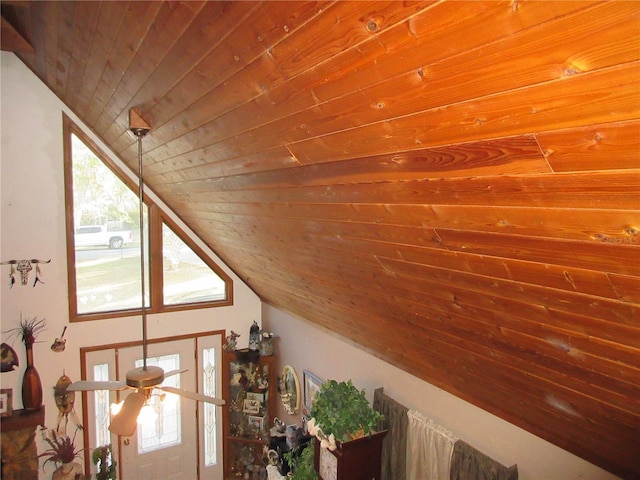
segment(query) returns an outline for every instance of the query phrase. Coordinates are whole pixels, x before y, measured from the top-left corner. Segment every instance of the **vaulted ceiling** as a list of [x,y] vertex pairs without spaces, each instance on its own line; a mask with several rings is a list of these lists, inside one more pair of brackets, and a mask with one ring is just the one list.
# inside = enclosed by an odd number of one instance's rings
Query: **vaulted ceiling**
[[127,133],[129,109],[135,108],[153,129],[144,140],[145,176],[150,187],[266,302],[326,328],[399,367],[623,477],[640,477],[640,5],[634,1],[490,1],[378,2],[32,2],[2,1],[2,47],[17,56],[128,164],[136,165],[136,141]]

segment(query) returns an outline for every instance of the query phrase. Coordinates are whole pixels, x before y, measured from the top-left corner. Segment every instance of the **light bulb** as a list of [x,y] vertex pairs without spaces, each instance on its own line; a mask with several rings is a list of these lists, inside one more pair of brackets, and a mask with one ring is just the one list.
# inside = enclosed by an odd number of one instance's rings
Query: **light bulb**
[[154,407],[145,402],[137,418],[137,424],[149,424],[154,423],[157,419],[158,415]]

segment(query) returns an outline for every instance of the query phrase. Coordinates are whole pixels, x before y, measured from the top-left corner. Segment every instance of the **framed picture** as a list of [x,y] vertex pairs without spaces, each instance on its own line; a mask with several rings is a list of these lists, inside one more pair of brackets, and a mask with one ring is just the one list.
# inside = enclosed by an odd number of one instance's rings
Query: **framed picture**
[[13,411],[12,400],[12,389],[0,389],[0,414],[2,417],[11,416]]
[[259,416],[248,416],[248,422],[251,428],[254,429],[259,432],[263,430],[264,426],[264,418]]
[[247,392],[246,394],[246,398],[249,399],[257,401],[262,405],[264,402],[265,394],[263,393]]
[[257,399],[245,398],[243,404],[243,412],[249,414],[258,414],[260,411],[261,406],[261,402]]
[[320,378],[305,369],[303,372],[304,380],[304,400],[305,414],[309,413],[313,405],[313,398],[316,393],[324,383]]

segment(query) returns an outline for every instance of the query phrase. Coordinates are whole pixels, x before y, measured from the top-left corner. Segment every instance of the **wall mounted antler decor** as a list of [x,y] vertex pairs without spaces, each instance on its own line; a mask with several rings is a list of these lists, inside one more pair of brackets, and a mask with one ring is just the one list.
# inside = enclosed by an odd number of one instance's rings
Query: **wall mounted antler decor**
[[16,271],[20,273],[21,284],[22,286],[27,285],[29,274],[33,268],[33,265],[36,265],[36,270],[35,279],[33,284],[34,288],[39,282],[42,283],[40,265],[42,263],[46,264],[51,262],[51,259],[47,260],[29,259],[23,259],[21,260],[11,260],[3,262],[0,262],[0,265],[10,265],[10,288],[12,288],[16,282]]

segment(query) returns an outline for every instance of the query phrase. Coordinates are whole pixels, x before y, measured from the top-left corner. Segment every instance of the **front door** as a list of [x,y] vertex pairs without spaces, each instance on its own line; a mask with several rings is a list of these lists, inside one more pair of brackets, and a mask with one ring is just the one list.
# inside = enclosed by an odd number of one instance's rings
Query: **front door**
[[[166,394],[162,397],[163,391],[154,390],[149,402],[150,408],[144,407],[151,415],[138,425],[136,433],[130,437],[122,438],[120,445],[122,475],[124,480],[174,480],[197,479],[198,451],[196,410],[197,402],[171,394]],[[194,339],[186,339],[148,345],[148,365],[159,365],[166,372],[179,369],[188,371],[165,379],[164,384],[192,391],[196,389],[196,368],[194,356]],[[125,378],[126,371],[142,365],[142,348],[138,346],[119,349],[119,378]],[[129,393],[126,389],[121,395],[121,401]]]

